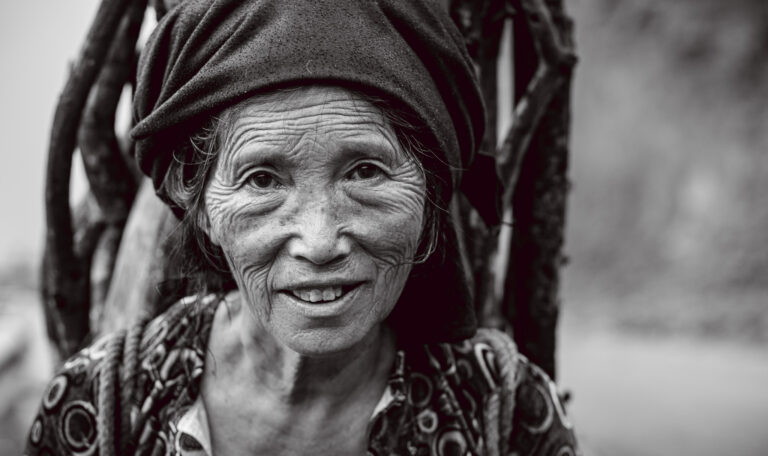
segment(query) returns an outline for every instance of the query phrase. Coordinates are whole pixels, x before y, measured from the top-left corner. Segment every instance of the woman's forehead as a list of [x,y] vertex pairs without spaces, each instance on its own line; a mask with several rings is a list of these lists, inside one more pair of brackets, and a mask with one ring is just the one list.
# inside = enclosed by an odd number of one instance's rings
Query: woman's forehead
[[393,129],[381,109],[357,94],[340,88],[327,86],[310,86],[258,95],[241,104],[233,114],[222,152],[226,155],[236,155],[247,149],[249,156],[261,150],[269,153],[301,149],[306,146],[336,150],[371,147],[382,153],[389,153],[398,157],[402,152]]

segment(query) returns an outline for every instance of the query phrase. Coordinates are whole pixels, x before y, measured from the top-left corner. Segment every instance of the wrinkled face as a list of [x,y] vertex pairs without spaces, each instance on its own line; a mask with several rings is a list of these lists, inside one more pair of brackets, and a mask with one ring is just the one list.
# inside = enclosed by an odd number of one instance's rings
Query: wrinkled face
[[353,348],[376,334],[396,303],[406,281],[422,230],[426,183],[418,164],[404,153],[387,121],[377,107],[339,88],[311,87],[254,98],[236,117],[205,190],[206,221],[201,224],[213,242],[222,248],[242,295],[252,312],[254,326],[264,328],[282,344],[305,355],[330,354]]

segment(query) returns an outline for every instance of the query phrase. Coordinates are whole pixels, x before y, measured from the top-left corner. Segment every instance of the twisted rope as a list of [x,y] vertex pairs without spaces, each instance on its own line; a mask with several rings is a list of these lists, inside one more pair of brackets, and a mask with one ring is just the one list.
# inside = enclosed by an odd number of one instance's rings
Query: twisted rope
[[[509,439],[513,430],[513,419],[515,404],[515,396],[519,380],[519,354],[516,346],[509,336],[498,330],[484,328],[478,331],[478,335],[492,347],[496,360],[496,364],[499,368],[500,383],[496,393],[491,396],[487,405],[486,418],[495,418],[498,425],[492,427],[494,435],[489,437],[496,437],[498,442],[498,454],[507,455],[509,451]],[[488,448],[492,447],[492,442],[488,441]]]
[[107,344],[105,357],[99,375],[98,410],[97,421],[99,452],[100,456],[114,456],[118,454],[115,440],[118,417],[115,408],[115,404],[118,396],[117,381],[123,353],[123,344],[125,340],[125,329],[111,337]]
[[136,373],[138,366],[140,344],[146,320],[142,319],[128,330],[123,349],[123,370],[121,378],[120,399],[120,431],[118,445],[120,455],[132,454],[134,443],[130,437],[132,435],[131,422],[131,403],[134,393],[136,382]]

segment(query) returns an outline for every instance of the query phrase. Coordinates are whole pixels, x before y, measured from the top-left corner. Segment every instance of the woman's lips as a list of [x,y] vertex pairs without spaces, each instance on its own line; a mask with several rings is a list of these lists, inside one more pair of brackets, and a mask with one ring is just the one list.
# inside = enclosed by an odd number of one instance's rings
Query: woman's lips
[[311,303],[332,301],[338,298],[342,295],[342,286],[330,286],[332,287],[316,288],[309,288],[289,290],[289,292],[293,294],[293,296],[307,302],[311,302]]
[[322,286],[318,285],[290,288],[280,291],[289,294],[298,299],[307,303],[325,303],[334,301],[340,298],[362,283],[347,285],[332,285]]
[[362,282],[354,285],[339,285],[323,287],[314,286],[310,288],[301,288],[282,290],[278,294],[284,297],[297,308],[307,317],[312,318],[318,318],[333,317],[342,314],[354,300],[363,283]]

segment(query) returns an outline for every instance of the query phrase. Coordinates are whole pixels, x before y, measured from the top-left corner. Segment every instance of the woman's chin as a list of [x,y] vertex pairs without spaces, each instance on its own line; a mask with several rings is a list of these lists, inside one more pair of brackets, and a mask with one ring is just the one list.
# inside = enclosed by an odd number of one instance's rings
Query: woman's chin
[[354,331],[347,331],[337,328],[313,328],[315,329],[303,330],[290,334],[286,334],[285,345],[293,351],[301,355],[309,357],[322,357],[349,352],[359,346],[365,335],[360,335],[354,334]]
[[277,343],[287,349],[299,355],[313,358],[332,357],[336,355],[347,355],[352,356],[356,353],[363,351],[374,343],[380,334],[381,324],[377,324],[373,327],[334,327],[296,328],[277,328],[273,327],[269,329]]
[[288,348],[297,353],[308,356],[323,356],[350,351],[367,342],[378,332],[381,321],[371,316],[378,314],[374,309],[364,309],[362,305],[371,306],[373,301],[365,289],[349,293],[339,300],[315,303],[308,303],[286,294],[282,294],[273,301],[268,329],[272,334]]

